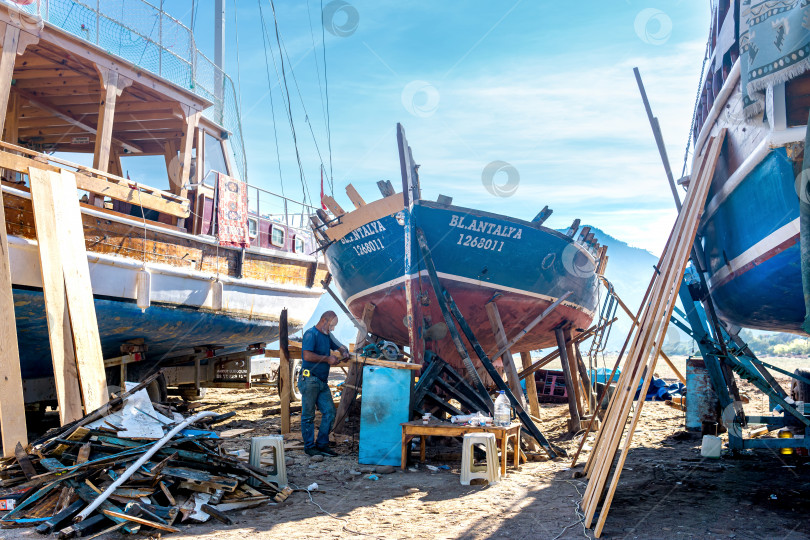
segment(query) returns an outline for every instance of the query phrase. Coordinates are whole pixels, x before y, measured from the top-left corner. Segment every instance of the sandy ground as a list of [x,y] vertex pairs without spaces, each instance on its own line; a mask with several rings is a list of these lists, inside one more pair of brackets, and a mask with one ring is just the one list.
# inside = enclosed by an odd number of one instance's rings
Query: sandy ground
[[[461,486],[459,480],[460,447],[453,443],[428,447],[428,465],[448,465],[449,469],[432,472],[423,465],[412,465],[410,470],[377,475],[377,480],[368,479],[375,467],[357,464],[357,441],[338,436],[335,448],[343,455],[315,463],[300,450],[287,450],[287,471],[290,482],[302,488],[316,481],[323,493],[294,493],[284,504],[230,513],[234,523],[180,524],[181,532],[167,536],[178,539],[204,538],[234,540],[247,537],[266,538],[563,538],[592,537],[578,522],[577,503],[586,483],[573,478],[569,460],[529,462],[517,472],[510,468],[505,479],[492,486]],[[810,459],[764,451],[732,459],[709,460],[700,458],[700,437],[683,431],[683,414],[658,402],[647,403],[602,537],[609,538],[810,538]],[[236,411],[237,417],[222,428],[253,428],[252,432],[230,439],[226,447],[248,449],[251,436],[280,432],[279,417],[272,411],[279,403],[274,389],[259,388],[246,391],[230,390],[210,391],[204,400],[205,408],[223,412]],[[549,439],[573,453],[577,443],[564,432],[568,405],[541,405],[542,429]],[[40,538],[33,530],[0,530],[1,538]],[[295,413],[290,440],[300,439],[299,414]],[[116,532],[108,538],[122,538]]]

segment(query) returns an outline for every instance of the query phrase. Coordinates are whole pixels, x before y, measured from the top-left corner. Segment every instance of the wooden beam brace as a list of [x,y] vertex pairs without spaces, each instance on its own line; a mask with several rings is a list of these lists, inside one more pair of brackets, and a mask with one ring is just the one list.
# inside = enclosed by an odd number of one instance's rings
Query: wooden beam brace
[[116,101],[126,87],[132,85],[132,80],[112,70],[97,67],[99,72],[103,93],[103,97],[100,103],[94,154],[94,168],[106,172],[109,161],[110,149],[112,142],[112,135]]
[[185,198],[187,195],[187,185],[189,182],[191,163],[193,145],[197,126],[201,115],[200,111],[192,112],[190,111],[185,120],[185,128],[180,143],[178,160],[180,165],[179,170],[179,175],[172,184],[172,192]]
[[[520,402],[522,407],[526,408],[526,404],[523,394],[514,360],[510,351],[506,350],[500,357],[503,361],[504,371],[510,388]],[[495,301],[489,301],[485,307],[498,347],[503,348],[507,345],[505,332],[499,312],[498,308]]]
[[363,199],[351,183],[346,186],[346,192],[350,200],[356,208],[360,208],[366,205],[365,201]]

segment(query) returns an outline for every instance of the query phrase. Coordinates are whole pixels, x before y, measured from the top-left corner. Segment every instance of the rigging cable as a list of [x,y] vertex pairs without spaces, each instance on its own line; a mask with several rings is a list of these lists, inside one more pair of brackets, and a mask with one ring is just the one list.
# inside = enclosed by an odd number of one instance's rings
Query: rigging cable
[[301,93],[294,70],[293,66],[283,41],[283,38],[280,38],[279,47],[280,54],[283,49],[283,53],[287,58],[287,62],[290,67],[289,70],[290,70],[305,117],[305,121],[309,128],[321,164],[323,167],[323,160],[317,140]]
[[689,153],[693,132],[696,122],[696,118],[701,96],[701,91],[703,87],[704,75],[706,64],[709,57],[709,48],[711,41],[711,36],[707,42],[707,43],[700,75],[697,93],[688,135],[684,157],[681,177],[685,177]]
[[258,0],[262,30],[262,35],[264,46],[264,51],[266,67],[266,71],[271,108],[271,116],[273,127],[274,140],[278,166],[278,170],[282,196],[285,196],[284,186],[282,172],[278,142],[273,94],[269,68],[268,47],[269,36],[267,36],[267,31],[261,3],[261,0]]
[[[281,41],[276,13],[273,0],[269,0],[273,12],[275,28],[276,38],[279,49],[279,53],[281,65],[281,79],[284,85],[284,89],[286,93],[286,105],[287,113],[293,139],[300,178],[302,185],[304,200],[305,204],[310,199],[304,171],[297,142],[297,136],[295,130],[292,113],[291,102],[286,76],[286,70],[284,64],[284,55],[281,49]],[[285,94],[283,91],[282,95],[284,98]]]
[[324,77],[327,127],[327,137],[329,157],[329,179],[330,193],[334,198],[333,172],[332,165],[331,127],[331,120],[329,106],[328,79],[327,74],[327,65],[325,39],[325,26],[323,23],[323,0],[321,0],[321,19],[322,41],[323,55]]
[[[242,109],[241,76],[240,61],[239,46],[239,42],[238,35],[239,37],[238,22],[238,10],[236,2],[234,2],[235,33],[236,35],[236,50],[237,72],[237,96],[238,110],[241,111]],[[239,117],[239,114],[236,115]]]
[[324,117],[324,127],[327,128],[327,121],[323,93],[323,88],[320,75],[320,68],[318,60],[317,45],[315,41],[314,32],[312,25],[312,20],[310,6],[310,0],[307,0],[307,7],[308,21],[310,29],[310,33],[313,47],[312,47],[316,70],[316,75],[318,80],[319,92],[319,96],[321,100],[321,106]]

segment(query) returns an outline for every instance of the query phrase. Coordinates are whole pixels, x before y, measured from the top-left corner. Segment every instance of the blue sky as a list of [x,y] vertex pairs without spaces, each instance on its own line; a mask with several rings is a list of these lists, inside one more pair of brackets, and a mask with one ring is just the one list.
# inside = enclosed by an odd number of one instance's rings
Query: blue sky
[[[680,174],[709,24],[708,1],[513,2],[457,1],[370,2],[370,1],[323,2],[329,17],[325,38],[332,141],[332,164],[336,199],[345,207],[351,207],[343,189],[350,181],[368,201],[379,197],[375,181],[385,178],[400,186],[395,124],[402,121],[421,173],[423,197],[435,200],[439,193],[454,197],[454,203],[531,219],[546,203],[555,211],[547,225],[562,229],[578,217],[625,241],[659,253],[676,214],[631,69],[639,66],[655,113],[659,117],[675,177]],[[258,0],[227,0],[227,70],[240,88],[250,184],[278,191],[280,187]],[[301,94],[299,99],[291,73],[287,73],[298,145],[311,194],[317,198],[320,160],[306,121],[307,117],[324,161],[329,168],[323,94],[323,54],[320,0],[276,1],[280,32]],[[302,196],[291,132],[285,117],[278,77],[271,63],[270,88],[274,102],[283,183],[286,195]],[[481,181],[484,168],[493,161],[509,162],[520,176],[514,195],[502,198],[489,192]],[[197,8],[195,33],[199,48],[212,57],[213,0],[204,0]],[[164,3],[168,11],[190,25],[190,1],[169,0]],[[278,58],[269,0],[260,0],[272,39],[270,55]],[[505,172],[494,177],[495,184],[506,182]]]

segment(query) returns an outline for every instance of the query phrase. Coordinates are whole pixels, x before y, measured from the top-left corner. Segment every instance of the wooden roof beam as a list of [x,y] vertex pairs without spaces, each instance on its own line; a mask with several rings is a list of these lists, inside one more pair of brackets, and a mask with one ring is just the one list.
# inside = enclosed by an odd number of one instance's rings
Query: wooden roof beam
[[[79,119],[67,112],[59,109],[17,88],[16,92],[30,104],[39,109],[47,112],[63,120],[69,124],[95,135],[97,131],[97,128]],[[113,138],[112,142],[130,152],[137,153],[142,153],[143,151],[138,145],[126,142],[117,138]]]

